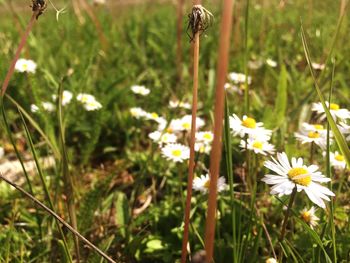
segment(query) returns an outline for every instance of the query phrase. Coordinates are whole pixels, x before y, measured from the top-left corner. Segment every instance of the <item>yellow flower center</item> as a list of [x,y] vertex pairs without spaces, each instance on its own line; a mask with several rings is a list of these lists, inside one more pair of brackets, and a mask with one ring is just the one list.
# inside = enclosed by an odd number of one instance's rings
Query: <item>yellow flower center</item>
[[168,128],[165,130],[169,133],[173,133],[173,129],[169,127],[170,128]]
[[330,109],[333,110],[337,111],[338,109],[339,111],[340,107],[338,104],[332,103],[330,105]]
[[[291,180],[296,183],[303,186],[308,186],[311,182],[311,176],[306,174],[308,174],[308,171],[304,168],[300,168],[296,167],[298,168],[291,168],[293,169],[289,170],[288,175]],[[303,176],[304,175],[306,176]]]
[[23,69],[26,70],[28,69],[28,65],[27,64],[23,64]]
[[317,131],[315,132],[309,132],[308,135],[309,138],[319,138],[320,136],[320,135]]
[[183,123],[182,126],[184,129],[190,129],[191,128],[191,124],[189,123]]
[[313,127],[317,130],[324,130],[324,129],[323,125],[318,124],[314,124]]
[[311,215],[310,212],[306,211],[301,213],[301,217],[306,223],[310,223],[311,219]]
[[343,162],[345,159],[343,155],[337,154],[337,156],[336,154],[334,158],[338,161]]
[[261,150],[263,147],[263,143],[259,141],[254,141],[253,146],[252,144],[253,147]]
[[176,157],[180,157],[182,152],[181,151],[180,149],[176,149],[172,151],[172,155]]
[[160,116],[156,113],[151,113],[151,117],[155,119],[156,119]]
[[203,136],[204,139],[208,140],[212,140],[212,135],[209,133],[205,133]]
[[242,125],[248,128],[252,128],[252,129],[256,128],[256,122],[254,118],[252,118],[248,117],[244,119],[242,123]]
[[210,180],[207,180],[204,184],[203,186],[207,189],[209,189],[210,185]]

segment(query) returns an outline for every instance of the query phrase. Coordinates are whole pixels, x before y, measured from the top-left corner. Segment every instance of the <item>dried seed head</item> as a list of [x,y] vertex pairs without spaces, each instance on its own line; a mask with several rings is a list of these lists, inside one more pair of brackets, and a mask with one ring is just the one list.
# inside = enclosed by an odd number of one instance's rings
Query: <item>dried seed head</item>
[[[189,35],[190,39],[190,41],[193,41],[194,37],[197,33],[201,34],[212,24],[213,16],[211,12],[210,12],[201,5],[194,5],[192,9],[192,11],[188,16],[189,20],[187,29],[187,34]],[[191,36],[188,32],[190,29],[191,31]]]
[[47,6],[47,4],[46,0],[32,0],[32,5],[31,7],[33,12],[37,12],[37,14],[36,18],[37,20],[39,16],[43,13]]

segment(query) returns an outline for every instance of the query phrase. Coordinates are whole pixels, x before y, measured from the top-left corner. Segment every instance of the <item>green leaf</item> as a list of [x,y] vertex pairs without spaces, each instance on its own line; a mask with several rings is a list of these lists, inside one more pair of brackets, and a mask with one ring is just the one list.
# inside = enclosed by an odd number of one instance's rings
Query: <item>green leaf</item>
[[128,200],[125,194],[121,192],[117,192],[116,195],[116,224],[121,227],[121,233],[125,238],[126,232],[125,227],[129,221],[129,209]]

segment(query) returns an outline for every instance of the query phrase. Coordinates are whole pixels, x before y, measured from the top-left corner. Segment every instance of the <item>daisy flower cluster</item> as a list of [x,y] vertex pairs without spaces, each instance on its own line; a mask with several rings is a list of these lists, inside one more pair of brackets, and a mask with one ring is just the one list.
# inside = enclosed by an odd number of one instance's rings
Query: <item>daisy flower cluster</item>
[[225,89],[225,90],[229,91],[242,95],[245,88],[244,86],[247,79],[247,83],[249,86],[252,82],[252,77],[250,76],[246,76],[245,74],[241,73],[232,72],[228,74],[228,78],[229,82],[225,83],[224,87]]
[[[327,140],[326,138],[327,132],[325,128],[326,118],[326,114],[322,105],[320,102],[312,104],[312,111],[315,112],[316,116],[320,123],[315,124],[311,124],[303,123],[302,127],[299,132],[295,134],[297,138],[302,144],[307,143],[313,143],[324,149],[326,145]],[[350,111],[345,108],[341,108],[340,104],[334,103],[330,103],[326,101],[326,105],[329,109],[330,112],[340,131],[348,142],[350,139],[350,126],[348,122],[350,118]],[[342,170],[346,168],[346,162],[344,156],[336,150],[334,152],[330,152],[330,157],[331,165],[336,169],[340,169]],[[332,133],[330,130],[330,137],[332,137]],[[330,143],[334,142],[330,138]],[[336,146],[331,145],[332,149]],[[322,154],[325,155],[325,153]]]
[[270,144],[269,141],[271,137],[272,131],[267,129],[263,127],[263,122],[257,122],[254,118],[250,117],[244,115],[241,120],[235,113],[229,119],[231,132],[234,136],[238,136],[242,138],[240,143],[240,147],[244,150],[248,150],[252,151],[256,154],[266,155],[268,154],[272,154],[276,151],[274,145]]
[[[94,96],[89,94],[83,93],[79,93],[76,97],[76,99],[83,107],[86,111],[94,111],[98,110],[102,108],[102,104],[96,100]],[[51,112],[55,111],[55,104],[51,102],[47,101],[43,101],[45,102],[41,102],[40,106],[34,105],[36,104],[31,104],[31,111],[34,113],[40,111],[40,109],[42,109],[47,112]],[[67,90],[64,90],[62,94],[62,105],[65,106],[71,103],[71,102],[73,98],[73,93]],[[57,95],[52,95],[52,99],[54,102],[57,101]]]
[[[131,107],[130,112],[131,116],[139,120],[153,120],[156,124],[156,129],[148,134],[153,143],[157,144],[160,150],[161,156],[165,159],[173,163],[182,163],[187,162],[190,156],[190,149],[188,145],[189,141],[189,136],[192,124],[192,115],[184,115],[179,118],[174,118],[169,121],[164,117],[154,112],[148,112],[139,107]],[[211,149],[211,145],[214,137],[212,132],[207,130],[200,130],[205,126],[205,122],[201,117],[196,117],[195,149],[198,156],[202,154],[208,155]],[[193,189],[204,194],[208,192],[210,181],[210,177],[208,173],[206,173],[198,177],[195,177],[193,183]],[[177,100],[170,100],[169,107],[171,109],[181,108],[185,110],[191,109],[191,104]],[[219,177],[218,184],[218,191],[220,192],[227,189],[226,181],[224,177]],[[208,171],[205,167],[204,171]]]

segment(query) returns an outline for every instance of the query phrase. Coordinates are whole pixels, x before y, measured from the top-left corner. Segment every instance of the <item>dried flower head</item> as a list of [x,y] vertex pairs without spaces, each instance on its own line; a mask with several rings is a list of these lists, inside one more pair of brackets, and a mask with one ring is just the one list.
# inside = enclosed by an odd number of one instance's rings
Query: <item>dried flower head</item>
[[[210,12],[201,5],[194,5],[192,9],[192,11],[188,16],[189,20],[187,29],[187,34],[189,35],[190,39],[190,41],[193,41],[195,35],[198,33],[202,34],[212,23],[213,17],[212,13]],[[188,32],[189,29],[191,29],[191,36]]]
[[44,0],[32,0],[32,5],[31,7],[33,12],[37,12],[36,19],[38,19],[38,18],[42,13],[43,15],[43,13],[47,6],[47,2]]

